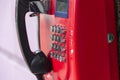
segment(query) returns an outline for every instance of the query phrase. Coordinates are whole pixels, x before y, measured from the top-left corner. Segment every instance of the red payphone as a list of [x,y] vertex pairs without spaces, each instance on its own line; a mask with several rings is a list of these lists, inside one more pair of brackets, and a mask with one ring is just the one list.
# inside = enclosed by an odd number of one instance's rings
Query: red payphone
[[[19,36],[22,49],[27,62],[30,69],[36,76],[39,80],[44,80],[43,75],[46,74],[51,74],[52,79],[48,77],[48,80],[119,80],[118,59],[117,43],[115,15],[115,10],[114,1],[112,0],[102,0],[98,1],[94,0],[18,0],[17,4],[18,4],[16,16],[17,18]],[[41,13],[39,16],[40,22],[40,51],[36,52],[31,52],[27,39],[27,37],[25,25],[25,18],[24,20],[25,15],[28,11],[32,11],[34,12],[31,16],[37,15]]]

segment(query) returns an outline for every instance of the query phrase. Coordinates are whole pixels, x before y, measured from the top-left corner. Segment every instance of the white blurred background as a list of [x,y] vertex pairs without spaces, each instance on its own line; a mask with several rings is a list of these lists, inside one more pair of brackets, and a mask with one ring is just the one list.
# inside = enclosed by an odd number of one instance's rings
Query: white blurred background
[[[0,0],[0,80],[36,80],[35,76],[30,72],[22,56],[22,54],[19,46],[16,28],[15,19],[15,6],[16,0]],[[38,49],[37,34],[36,36],[37,30],[37,25],[38,27],[37,21],[37,17],[31,18],[28,17],[28,15],[27,15],[28,19],[27,17],[27,26],[28,33],[30,36],[29,35],[30,46],[33,52],[34,51]]]

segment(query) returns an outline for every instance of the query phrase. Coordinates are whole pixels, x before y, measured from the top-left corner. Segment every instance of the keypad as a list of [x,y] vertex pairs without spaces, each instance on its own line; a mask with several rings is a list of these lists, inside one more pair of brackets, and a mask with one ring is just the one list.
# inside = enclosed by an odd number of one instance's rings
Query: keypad
[[67,59],[65,59],[66,54],[65,56],[66,52],[66,27],[58,25],[53,25],[51,26],[50,27],[50,32],[51,32],[50,36],[51,42],[50,47],[51,45],[50,57],[55,59],[61,62],[63,62]]

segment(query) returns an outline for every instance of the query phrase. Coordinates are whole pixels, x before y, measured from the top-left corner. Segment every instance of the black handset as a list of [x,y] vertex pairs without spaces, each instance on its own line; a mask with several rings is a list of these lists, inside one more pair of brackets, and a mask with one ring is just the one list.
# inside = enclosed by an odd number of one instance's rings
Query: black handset
[[52,69],[52,64],[50,60],[44,53],[41,49],[41,51],[37,51],[34,55],[34,52],[32,52],[29,46],[27,35],[26,28],[25,20],[25,16],[27,12],[31,11],[34,13],[29,16],[39,15],[37,14],[41,13],[45,13],[46,12],[48,8],[44,7],[49,5],[45,4],[44,3],[44,2],[37,0],[18,0],[16,4],[16,18],[18,33],[20,44],[23,52],[23,56],[24,56],[27,63],[32,73],[35,74],[38,80],[43,80],[43,74],[50,72]]

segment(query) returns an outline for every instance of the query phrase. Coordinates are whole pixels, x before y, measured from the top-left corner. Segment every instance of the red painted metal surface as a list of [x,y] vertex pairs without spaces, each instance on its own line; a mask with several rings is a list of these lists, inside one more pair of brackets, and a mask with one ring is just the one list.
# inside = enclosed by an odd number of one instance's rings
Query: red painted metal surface
[[114,39],[113,43],[109,44],[108,43],[109,53],[110,68],[110,72],[111,80],[118,80],[119,75],[118,72],[119,71],[118,68],[118,56],[117,58],[118,54],[117,49],[118,51],[117,44],[118,46],[117,42],[116,27],[115,23],[116,25],[115,19],[116,21],[115,17],[115,13],[114,10],[115,12],[114,0],[106,0],[105,5],[106,3],[106,17],[107,31],[108,33],[112,33],[113,34],[115,39]]
[[[47,54],[45,55],[49,55],[50,50],[50,44],[51,42],[50,37],[50,33],[49,29],[51,25],[61,25],[65,26],[67,30],[66,39],[67,50],[66,53],[66,61],[64,62],[60,62],[55,59],[52,59],[53,65],[53,72],[52,77],[53,75],[53,80],[119,80],[118,71],[118,62],[117,53],[118,55],[117,48],[117,43],[115,21],[114,5],[114,1],[112,0],[98,0],[100,1],[94,0],[69,0],[69,17],[65,19],[66,18],[55,17],[55,14],[51,15],[43,14],[40,15],[40,23],[41,28],[40,30],[41,46],[42,50]],[[108,41],[108,36],[107,38],[108,33],[113,33],[115,38],[113,42],[109,44]],[[52,13],[54,13],[55,6],[52,6],[53,10],[52,9]]]

